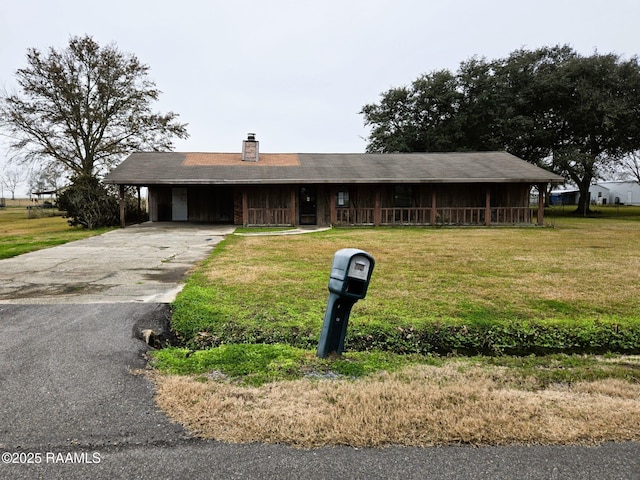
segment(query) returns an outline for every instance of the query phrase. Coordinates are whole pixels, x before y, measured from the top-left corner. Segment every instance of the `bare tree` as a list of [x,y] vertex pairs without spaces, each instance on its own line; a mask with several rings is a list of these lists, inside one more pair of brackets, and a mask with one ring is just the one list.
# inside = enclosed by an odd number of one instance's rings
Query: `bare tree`
[[15,193],[18,187],[24,180],[23,171],[19,170],[15,168],[5,169],[3,173],[0,176],[0,181],[3,187],[10,191],[12,196],[12,200],[15,200]]
[[122,53],[113,45],[101,47],[89,36],[71,38],[68,47],[61,51],[50,48],[46,54],[34,48],[27,51],[28,66],[15,72],[21,93],[0,95],[0,124],[10,136],[10,147],[24,161],[37,161],[44,167],[54,164],[60,165],[73,177],[99,177],[123,159],[125,155],[135,150],[172,150],[172,137],[187,138],[186,125],[176,122],[177,114],[170,112],[165,115],[151,111],[151,104],[158,99],[160,92],[147,76],[149,68],[132,55]]
[[53,164],[45,168],[41,168],[37,170],[33,170],[29,178],[29,188],[32,193],[37,192],[51,191],[56,192],[62,185],[62,181],[65,177],[63,170],[59,165]]
[[640,152],[636,151],[625,157],[622,161],[622,165],[626,173],[632,177],[634,181],[640,184]]

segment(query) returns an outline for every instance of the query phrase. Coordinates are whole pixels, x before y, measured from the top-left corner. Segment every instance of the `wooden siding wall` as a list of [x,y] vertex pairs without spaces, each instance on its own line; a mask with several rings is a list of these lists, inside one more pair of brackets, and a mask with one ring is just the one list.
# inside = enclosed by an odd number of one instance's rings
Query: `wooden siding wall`
[[246,199],[247,217],[243,223],[250,225],[293,225],[298,223],[296,217],[296,210],[294,202],[297,197],[297,186],[261,186],[247,187],[245,190]]
[[[402,185],[403,191],[399,192],[393,184],[340,185],[315,185],[317,196],[317,225],[346,225],[451,224],[527,223],[532,221],[529,205],[530,186],[526,184],[424,184]],[[188,186],[188,218],[193,222],[226,223],[253,225],[298,225],[300,185],[257,185],[253,186]],[[172,186],[151,186],[149,190],[150,217],[152,221],[171,221]],[[349,192],[348,206],[342,207],[337,206],[337,194],[339,190]],[[410,187],[410,196],[404,195],[409,191],[404,187]]]
[[188,213],[189,221],[196,222],[219,223],[228,224],[234,222],[234,192],[233,187],[223,186],[192,186],[188,188]]
[[[431,207],[434,192],[435,194],[437,207],[485,207],[486,191],[490,190],[492,206],[525,207],[529,205],[529,186],[519,184],[489,185],[485,184],[467,185],[448,184],[444,185],[425,185],[416,184],[407,186],[411,186],[411,207]],[[349,185],[350,207],[355,208],[375,208],[376,192],[380,190],[381,208],[387,208],[397,207],[396,200],[396,191],[394,185]]]
[[331,225],[331,197],[336,195],[332,187],[325,185],[319,185],[317,189],[317,221],[318,225]]
[[529,203],[530,186],[526,184],[445,184],[436,185],[402,184],[402,191],[397,190],[395,185],[352,185],[348,187],[350,201],[348,207],[335,207],[335,218],[329,223],[340,225],[362,224],[381,225],[430,225],[434,224],[455,225],[488,225],[494,223],[513,224],[530,223],[532,219]]
[[171,205],[172,203],[172,192],[171,187],[157,186],[149,187],[149,198],[150,220],[153,221],[171,221],[172,213]]

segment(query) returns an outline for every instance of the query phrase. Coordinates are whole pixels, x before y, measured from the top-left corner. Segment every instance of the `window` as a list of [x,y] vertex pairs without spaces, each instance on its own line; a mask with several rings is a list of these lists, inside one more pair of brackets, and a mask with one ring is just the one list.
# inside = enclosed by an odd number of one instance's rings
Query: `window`
[[337,192],[337,199],[336,203],[337,207],[349,207],[350,205],[349,191],[348,188],[344,187],[340,187]]
[[409,185],[396,185],[394,193],[394,207],[411,207],[412,205],[413,194],[412,193],[412,187]]

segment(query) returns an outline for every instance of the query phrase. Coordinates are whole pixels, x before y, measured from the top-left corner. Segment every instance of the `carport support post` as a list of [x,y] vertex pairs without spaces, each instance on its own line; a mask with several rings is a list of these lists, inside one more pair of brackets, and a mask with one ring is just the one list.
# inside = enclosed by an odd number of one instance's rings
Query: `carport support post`
[[125,228],[125,185],[121,184],[119,186],[119,199],[120,221],[120,226],[121,228]]
[[430,221],[430,225],[434,226],[436,224],[437,218],[437,197],[435,189],[433,186],[431,202],[430,218],[429,223]]
[[296,209],[297,203],[297,197],[296,193],[295,188],[291,190],[290,197],[290,212],[291,222],[292,226],[295,226],[299,224],[298,218],[297,207]]
[[142,219],[141,200],[141,187],[137,185],[137,199],[138,203],[137,208],[138,208],[137,213],[138,223],[141,223]]

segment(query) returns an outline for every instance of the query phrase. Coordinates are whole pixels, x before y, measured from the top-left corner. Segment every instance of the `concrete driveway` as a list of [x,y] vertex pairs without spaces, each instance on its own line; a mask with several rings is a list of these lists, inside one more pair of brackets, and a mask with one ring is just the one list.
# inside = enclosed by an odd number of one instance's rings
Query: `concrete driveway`
[[82,240],[0,261],[0,303],[31,304],[69,303],[74,304],[140,302],[167,303],[173,300],[182,287],[182,283],[189,269],[204,258],[223,237],[233,232],[234,227],[172,223],[145,223]]

